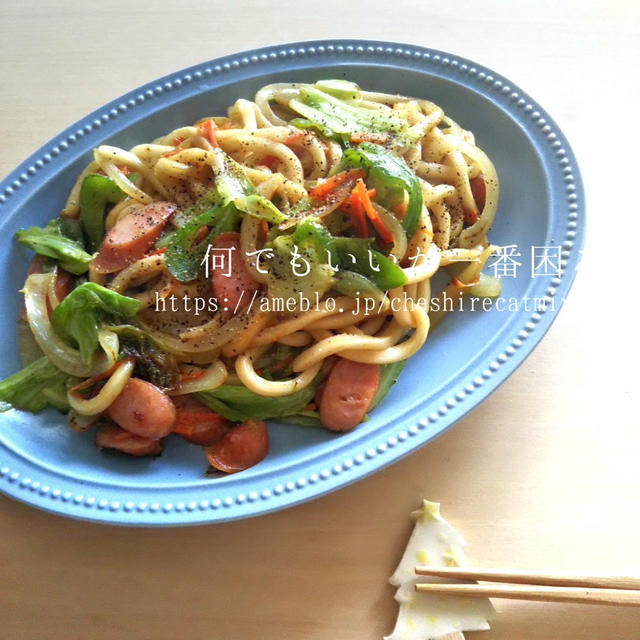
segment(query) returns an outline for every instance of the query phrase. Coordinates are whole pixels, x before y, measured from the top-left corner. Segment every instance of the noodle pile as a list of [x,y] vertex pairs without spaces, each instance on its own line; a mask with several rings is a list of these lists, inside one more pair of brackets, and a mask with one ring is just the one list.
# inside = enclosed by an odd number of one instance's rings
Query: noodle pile
[[[146,255],[112,277],[89,270],[89,280],[142,302],[136,323],[174,357],[183,379],[169,394],[183,394],[212,389],[224,383],[242,385],[260,396],[284,397],[310,385],[330,355],[365,363],[387,364],[406,360],[422,347],[441,312],[430,313],[432,279],[438,271],[453,264],[456,275],[441,296],[458,297],[477,281],[492,248],[486,240],[498,203],[498,180],[491,160],[475,145],[474,136],[445,115],[441,108],[426,100],[359,90],[357,106],[401,117],[418,136],[409,146],[387,145],[418,177],[423,203],[417,230],[410,238],[395,239],[390,254],[404,271],[407,284],[388,290],[374,309],[358,307],[356,298],[327,292],[317,306],[305,312],[288,314],[262,310],[258,303],[249,311],[235,314],[205,311],[197,316],[181,307],[178,311],[158,310],[153,306],[171,294],[182,300],[207,295],[202,277],[188,283],[178,283],[167,269],[163,253]],[[253,102],[242,98],[229,108],[227,117],[208,118],[215,123],[215,139],[207,136],[200,125],[183,126],[151,142],[127,150],[104,144],[94,150],[94,161],[80,174],[61,215],[76,219],[80,212],[79,194],[83,179],[90,174],[104,173],[127,195],[110,209],[104,223],[107,230],[140,207],[156,201],[171,201],[184,210],[206,195],[214,185],[214,171],[219,161],[216,147],[239,163],[260,196],[275,202],[281,211],[291,211],[308,198],[311,190],[337,172],[344,147],[313,128],[298,128],[290,123],[297,115],[289,106],[299,93],[300,84],[272,84],[259,90]],[[114,365],[115,359],[106,357],[99,369],[111,377],[98,396],[87,400],[79,394],[70,394],[71,407],[80,414],[96,414],[110,405],[131,376],[132,367],[126,360]],[[279,344],[300,348],[290,365],[293,375],[285,379],[267,379],[255,366],[267,349]],[[244,214],[240,227],[242,254],[248,271],[256,282],[264,284],[267,279],[254,258],[246,255],[260,247],[260,219]],[[464,213],[478,209],[470,181],[482,177],[486,192],[484,206],[471,221]],[[390,229],[398,227],[398,219],[393,212],[375,205]],[[386,145],[385,137],[372,135],[363,139]],[[354,235],[345,215],[343,235]],[[97,374],[88,370],[74,372],[78,375]]]

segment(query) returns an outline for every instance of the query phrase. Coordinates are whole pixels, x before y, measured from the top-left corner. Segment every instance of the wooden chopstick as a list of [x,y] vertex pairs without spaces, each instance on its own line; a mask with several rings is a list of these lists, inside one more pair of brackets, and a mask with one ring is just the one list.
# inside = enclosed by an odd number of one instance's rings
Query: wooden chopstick
[[416,574],[421,575],[466,580],[471,580],[519,584],[554,586],[607,588],[614,589],[640,589],[640,578],[629,576],[564,575],[551,573],[513,571],[498,569],[479,569],[452,567],[433,567],[420,565],[415,568]]
[[443,595],[451,595],[473,597],[487,597],[528,600],[591,604],[627,606],[640,606],[640,590],[596,588],[586,588],[548,586],[463,584],[419,583],[415,585],[417,591]]

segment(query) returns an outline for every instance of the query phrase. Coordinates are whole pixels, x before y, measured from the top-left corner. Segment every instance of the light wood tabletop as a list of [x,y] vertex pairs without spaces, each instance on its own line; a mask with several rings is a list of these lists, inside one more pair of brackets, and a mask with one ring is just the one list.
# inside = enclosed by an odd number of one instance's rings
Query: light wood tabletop
[[[277,42],[334,37],[376,38],[430,46],[471,58],[507,76],[537,99],[556,119],[577,152],[587,192],[589,227],[587,246],[577,280],[553,327],[525,363],[491,397],[433,443],[375,475],[321,499],[271,515],[222,525],[172,529],[134,529],[97,525],[56,517],[0,496],[0,639],[219,639],[379,640],[392,630],[396,607],[388,581],[410,533],[409,513],[425,498],[442,503],[442,513],[467,539],[470,565],[579,573],[640,574],[640,421],[638,407],[638,208],[636,200],[639,90],[637,72],[640,15],[638,2],[584,0],[573,2],[383,2],[305,1],[125,2],[6,1],[0,4],[0,110],[2,134],[1,177],[60,130],[108,100],[161,75],[222,54]],[[499,600],[491,631],[466,635],[473,640],[640,639],[640,610]]]

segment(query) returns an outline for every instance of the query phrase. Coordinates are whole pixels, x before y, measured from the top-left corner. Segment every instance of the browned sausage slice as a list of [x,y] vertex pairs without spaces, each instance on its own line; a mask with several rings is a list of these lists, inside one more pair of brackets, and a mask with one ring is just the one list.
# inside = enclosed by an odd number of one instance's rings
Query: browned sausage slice
[[258,463],[266,456],[269,447],[268,432],[264,422],[257,420],[248,420],[243,423],[230,429],[222,438],[212,445],[206,448],[206,454],[210,465],[219,470],[228,473],[233,473],[244,470]]
[[219,305],[222,309],[233,311],[242,309],[249,304],[254,293],[260,288],[260,284],[253,279],[247,269],[241,253],[240,240],[240,234],[233,232],[224,232],[217,237],[213,246],[213,250],[218,253],[219,258],[224,264],[220,267],[213,268],[213,258],[212,262],[212,271],[211,278],[213,290]]
[[99,449],[107,448],[117,450],[128,455],[140,457],[160,454],[162,450],[161,442],[157,439],[147,438],[131,434],[114,424],[108,424],[99,428],[96,434],[96,444]]
[[362,421],[377,390],[379,382],[380,368],[377,364],[360,363],[341,358],[339,358],[329,374],[320,398],[319,409],[321,423],[329,430],[339,432],[350,431]]
[[104,274],[117,272],[139,259],[147,252],[160,235],[166,223],[176,210],[176,205],[168,202],[155,202],[138,209],[121,219],[109,230],[100,247],[98,254],[92,261],[92,267],[95,272]]
[[157,439],[167,436],[172,430],[176,417],[176,409],[170,398],[158,388],[152,384],[138,378],[131,378],[117,398],[106,411],[107,415],[122,428],[130,433],[147,438]]

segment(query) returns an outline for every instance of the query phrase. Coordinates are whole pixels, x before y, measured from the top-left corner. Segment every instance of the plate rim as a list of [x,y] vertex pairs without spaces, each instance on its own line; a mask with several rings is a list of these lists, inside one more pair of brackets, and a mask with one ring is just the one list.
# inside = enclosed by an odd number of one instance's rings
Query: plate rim
[[[206,89],[213,92],[219,86],[243,78],[244,69],[265,73],[285,70],[294,61],[298,68],[312,68],[321,62],[378,64],[420,70],[471,89],[508,114],[524,131],[538,154],[549,188],[549,205],[556,215],[550,217],[547,238],[554,230],[563,249],[563,273],[551,279],[544,296],[550,302],[560,301],[556,307],[522,317],[522,326],[497,353],[492,349],[481,365],[463,364],[453,381],[444,384],[438,398],[443,404],[429,412],[434,399],[426,399],[411,412],[386,424],[382,439],[378,430],[363,441],[381,440],[347,456],[346,451],[362,443],[348,443],[322,455],[321,469],[296,470],[302,463],[294,462],[285,471],[285,479],[276,469],[251,480],[244,491],[230,490],[243,479],[187,489],[199,495],[188,501],[173,487],[130,487],[108,484],[108,491],[100,483],[76,479],[43,468],[0,442],[0,491],[13,498],[57,515],[107,524],[135,526],[185,526],[229,521],[268,513],[314,499],[362,479],[417,450],[442,433],[497,389],[534,349],[557,316],[576,275],[586,232],[584,189],[576,159],[568,141],[554,120],[538,103],[507,78],[478,63],[457,55],[416,45],[374,40],[332,39],[277,44],[215,58],[169,74],[138,87],[96,109],[62,131],[26,159],[0,183],[0,216],[4,218],[28,196],[28,185],[40,186],[63,170],[59,160],[78,140],[96,138],[96,144],[104,140],[102,127],[150,104],[162,107],[167,96],[171,105],[177,95],[202,82],[215,82]],[[107,495],[114,489],[139,494],[129,500]],[[165,494],[152,500],[147,493]],[[559,184],[550,184],[552,177],[560,178]],[[266,478],[269,487],[259,486]]]

